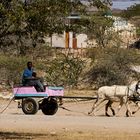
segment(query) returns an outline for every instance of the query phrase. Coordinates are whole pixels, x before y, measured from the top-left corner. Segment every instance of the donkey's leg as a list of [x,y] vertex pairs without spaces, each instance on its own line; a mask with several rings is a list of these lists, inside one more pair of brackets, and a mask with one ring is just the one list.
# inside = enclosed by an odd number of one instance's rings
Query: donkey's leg
[[136,103],[137,109],[136,110],[131,113],[134,114],[140,109],[140,103],[138,102]]
[[96,105],[96,106],[93,111],[94,116],[96,111],[96,110],[98,106],[102,104],[106,99],[101,99]]
[[127,117],[132,116],[132,111],[131,113],[130,107],[128,101],[127,101],[125,105],[126,105],[126,111],[127,109],[126,114]]
[[113,101],[110,106],[110,108],[114,117],[116,115],[115,112],[115,111],[112,107],[112,105]]
[[122,99],[120,99],[120,103],[118,108],[117,111],[116,116],[118,114],[124,103],[124,100]]
[[88,112],[89,116],[93,111],[94,116],[96,111],[96,110],[99,105],[105,101],[105,99],[103,99],[99,100],[101,101],[97,100],[96,101],[92,108],[91,107],[91,111]]
[[126,108],[126,115],[127,117],[132,116],[132,111],[130,109],[129,103],[130,103],[128,99],[128,97],[124,97],[123,100],[125,104]]
[[109,117],[110,115],[108,113],[108,109],[111,103],[110,99],[105,106],[105,115]]
[[99,98],[98,96],[97,98],[91,109],[92,110],[87,113],[90,115],[96,107],[97,102],[98,104]]
[[106,105],[105,110],[105,114],[106,116],[110,116],[108,113],[108,108],[110,108],[112,112],[113,116],[115,116],[115,112],[113,108],[112,109],[112,105],[113,101],[109,100]]

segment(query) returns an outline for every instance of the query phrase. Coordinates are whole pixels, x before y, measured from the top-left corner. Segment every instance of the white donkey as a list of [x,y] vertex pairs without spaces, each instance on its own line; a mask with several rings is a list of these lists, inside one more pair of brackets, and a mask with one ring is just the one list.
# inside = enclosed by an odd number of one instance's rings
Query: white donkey
[[[129,102],[131,98],[134,99],[135,99],[135,98],[140,96],[140,81],[136,82],[135,82],[129,86],[122,86],[118,85],[108,86],[104,86],[98,89],[97,95],[97,99],[90,112],[87,113],[90,114],[93,112],[94,116],[95,115],[96,109],[100,104],[106,100],[108,100],[107,104],[105,106],[105,112],[106,116],[109,116],[107,112],[108,112],[108,108],[110,108],[114,116],[115,114],[115,112],[111,105],[112,105],[113,102],[118,102],[120,103],[118,109],[117,114],[121,108],[124,103],[125,105],[127,110],[126,113],[127,116],[132,116],[132,113],[129,106]],[[134,112],[133,113],[133,114],[137,112],[136,111]],[[139,110],[138,108],[137,110]],[[139,104],[138,105],[139,107]]]

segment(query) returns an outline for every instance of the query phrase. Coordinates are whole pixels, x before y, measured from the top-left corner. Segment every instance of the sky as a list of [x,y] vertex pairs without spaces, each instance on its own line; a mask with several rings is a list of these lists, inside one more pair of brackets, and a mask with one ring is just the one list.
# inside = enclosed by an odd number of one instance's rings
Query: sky
[[136,4],[140,4],[140,0],[134,0],[136,1],[132,0],[134,1],[127,0],[129,1],[120,0],[116,0],[118,1],[113,1],[113,5],[112,8],[123,9],[121,10],[126,9],[131,6],[135,4],[136,2]]

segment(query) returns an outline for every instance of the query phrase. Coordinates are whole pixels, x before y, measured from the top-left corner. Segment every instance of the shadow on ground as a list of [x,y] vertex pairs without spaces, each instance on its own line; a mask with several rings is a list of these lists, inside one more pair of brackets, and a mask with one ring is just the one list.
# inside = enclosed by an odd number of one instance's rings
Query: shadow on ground
[[44,134],[38,134],[26,133],[22,133],[8,132],[0,132],[0,139],[6,139],[19,140],[31,139],[35,139],[36,137],[41,138],[44,136],[47,136]]

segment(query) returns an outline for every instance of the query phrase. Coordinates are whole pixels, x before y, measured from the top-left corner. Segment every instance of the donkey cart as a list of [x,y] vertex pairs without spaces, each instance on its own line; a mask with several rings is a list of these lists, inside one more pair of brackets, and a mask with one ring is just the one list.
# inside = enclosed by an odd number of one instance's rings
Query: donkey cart
[[64,91],[63,87],[52,87],[50,86],[46,87],[46,88],[45,92],[37,92],[35,88],[33,86],[31,87],[22,87],[18,86],[20,87],[16,87],[13,89],[14,95],[14,99],[16,100],[20,100],[21,104],[22,111],[26,114],[35,114],[39,111],[37,110],[42,110],[42,112],[46,115],[53,115],[57,112],[58,108],[58,105],[57,98],[59,98],[63,97],[64,93]]

